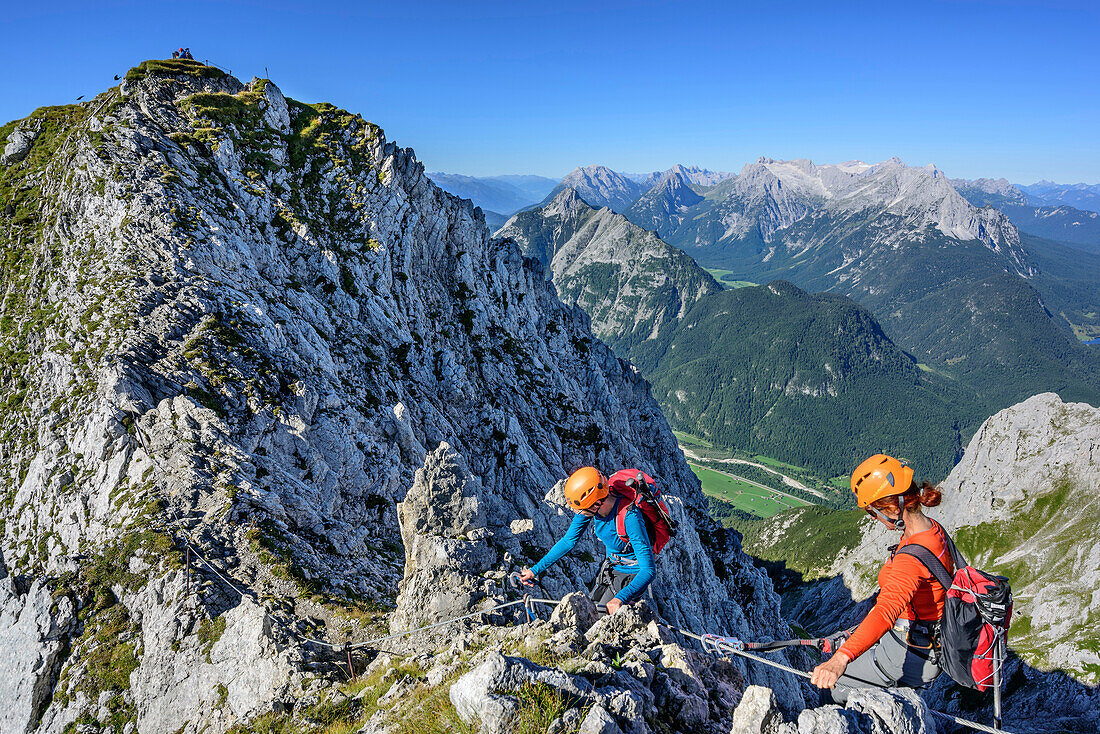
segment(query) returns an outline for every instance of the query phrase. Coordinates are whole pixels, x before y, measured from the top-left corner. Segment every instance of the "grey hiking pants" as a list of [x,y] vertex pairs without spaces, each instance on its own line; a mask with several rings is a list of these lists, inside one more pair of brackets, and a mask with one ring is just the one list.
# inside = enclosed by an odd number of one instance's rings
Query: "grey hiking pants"
[[940,668],[931,655],[931,648],[925,647],[930,641],[925,633],[915,628],[910,632],[908,620],[898,620],[894,627],[890,630],[870,649],[847,666],[846,670],[832,690],[832,699],[839,704],[844,704],[851,690],[862,687],[919,687],[931,682],[940,674]]
[[601,615],[606,614],[606,609],[602,608],[624,588],[631,582],[636,574],[627,574],[620,571],[606,559],[601,565],[598,573],[589,590],[590,597],[597,606]]

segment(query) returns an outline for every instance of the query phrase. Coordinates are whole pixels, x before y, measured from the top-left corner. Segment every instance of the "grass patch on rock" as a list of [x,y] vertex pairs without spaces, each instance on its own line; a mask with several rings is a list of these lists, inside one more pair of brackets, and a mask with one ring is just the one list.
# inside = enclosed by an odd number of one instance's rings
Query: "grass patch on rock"
[[188,76],[198,78],[221,79],[227,76],[225,72],[215,67],[206,65],[196,60],[186,59],[170,59],[158,60],[144,60],[139,65],[128,70],[125,77],[128,81],[135,82],[151,76],[161,75],[174,76]]

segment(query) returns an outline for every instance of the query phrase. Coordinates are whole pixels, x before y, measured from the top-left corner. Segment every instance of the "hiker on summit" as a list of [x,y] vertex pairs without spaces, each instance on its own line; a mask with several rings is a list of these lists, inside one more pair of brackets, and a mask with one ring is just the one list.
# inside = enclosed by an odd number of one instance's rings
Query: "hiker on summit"
[[524,568],[520,575],[521,582],[529,584],[574,548],[585,529],[591,525],[596,535],[606,547],[606,556],[589,591],[592,599],[598,605],[606,605],[607,614],[614,614],[621,606],[639,599],[656,575],[655,558],[674,532],[674,526],[650,476],[635,469],[623,469],[607,478],[594,467],[584,467],[572,473],[566,482],[564,490],[567,503],[576,513],[565,535],[531,568]]
[[891,529],[902,531],[899,544],[890,548],[891,555],[878,574],[879,591],[875,604],[852,634],[829,659],[814,668],[810,682],[821,688],[831,688],[833,701],[844,705],[852,689],[862,687],[918,687],[933,681],[940,674],[938,628],[943,617],[947,591],[916,556],[897,552],[908,545],[923,546],[938,558],[949,572],[955,567],[947,534],[941,525],[923,514],[922,508],[940,505],[941,491],[926,481],[918,485],[913,481],[914,471],[905,462],[883,454],[878,454],[863,461],[852,474],[851,485],[859,507]]

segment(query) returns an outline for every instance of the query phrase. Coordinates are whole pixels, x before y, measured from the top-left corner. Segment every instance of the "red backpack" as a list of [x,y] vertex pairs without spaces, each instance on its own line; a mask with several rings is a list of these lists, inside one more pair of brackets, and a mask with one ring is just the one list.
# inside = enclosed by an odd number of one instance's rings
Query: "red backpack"
[[621,541],[629,547],[630,543],[625,526],[626,515],[632,507],[636,506],[641,510],[654,555],[658,554],[676,533],[676,525],[670,516],[668,507],[663,500],[653,478],[637,469],[622,469],[609,477],[608,482],[611,492],[625,499],[619,506],[616,518],[616,530]]
[[998,682],[1000,669],[1003,663],[1013,604],[1009,581],[1006,577],[992,575],[970,566],[945,531],[946,542],[956,570],[953,577],[932,551],[918,544],[906,545],[896,552],[914,556],[928,569],[947,592],[943,618],[940,624],[941,663],[943,669],[959,684],[984,692]]

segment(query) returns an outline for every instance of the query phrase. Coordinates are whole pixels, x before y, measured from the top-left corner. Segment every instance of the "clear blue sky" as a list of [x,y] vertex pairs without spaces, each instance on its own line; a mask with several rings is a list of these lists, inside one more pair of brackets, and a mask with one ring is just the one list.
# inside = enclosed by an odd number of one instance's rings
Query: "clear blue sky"
[[234,2],[80,2],[5,3],[1,56],[0,119],[21,118],[37,106],[69,102],[114,84],[112,77],[146,58],[164,57],[181,44],[245,79],[268,72],[287,95],[304,101],[330,101],[383,125],[390,139],[414,148],[428,169],[469,174],[530,173],[558,177],[575,166],[599,163],[627,172],[663,169],[676,162],[732,171],[761,155],[834,162],[856,158],[875,161],[897,154],[909,164],[934,163],[953,177],[1004,176],[1017,183],[1100,181],[1100,2],[911,2],[895,4],[835,2],[554,2],[457,2]]

